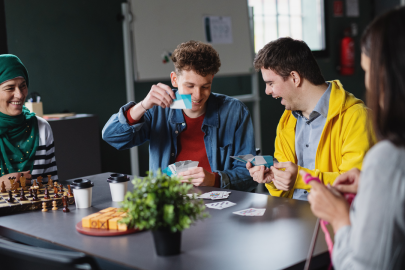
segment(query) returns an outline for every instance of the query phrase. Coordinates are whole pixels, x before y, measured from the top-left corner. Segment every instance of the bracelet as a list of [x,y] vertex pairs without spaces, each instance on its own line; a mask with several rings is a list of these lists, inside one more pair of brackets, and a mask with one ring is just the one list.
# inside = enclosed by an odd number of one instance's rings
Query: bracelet
[[148,109],[145,109],[142,103],[143,101],[142,99],[141,104],[142,107],[145,111],[146,114],[147,110]]

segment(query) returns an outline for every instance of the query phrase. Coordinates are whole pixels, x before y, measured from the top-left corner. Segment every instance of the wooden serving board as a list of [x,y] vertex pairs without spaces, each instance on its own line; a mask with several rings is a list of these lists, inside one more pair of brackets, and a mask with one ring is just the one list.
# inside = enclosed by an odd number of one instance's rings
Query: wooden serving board
[[80,233],[87,235],[94,236],[105,236],[103,237],[110,236],[116,236],[130,234],[140,231],[139,229],[134,229],[134,228],[126,230],[127,231],[109,230],[100,229],[90,228],[83,228],[82,223],[81,221],[76,224],[76,230]]

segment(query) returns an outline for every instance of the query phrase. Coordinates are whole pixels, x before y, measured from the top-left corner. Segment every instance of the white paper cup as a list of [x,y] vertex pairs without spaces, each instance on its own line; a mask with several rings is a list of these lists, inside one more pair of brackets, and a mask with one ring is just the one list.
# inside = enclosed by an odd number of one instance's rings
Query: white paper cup
[[91,207],[92,203],[92,188],[95,184],[89,180],[85,179],[75,179],[71,185],[75,199],[76,208],[87,208]]
[[124,200],[125,195],[127,192],[129,177],[126,176],[128,175],[120,174],[111,174],[107,181],[109,183],[112,200],[112,201],[116,202],[120,202]]

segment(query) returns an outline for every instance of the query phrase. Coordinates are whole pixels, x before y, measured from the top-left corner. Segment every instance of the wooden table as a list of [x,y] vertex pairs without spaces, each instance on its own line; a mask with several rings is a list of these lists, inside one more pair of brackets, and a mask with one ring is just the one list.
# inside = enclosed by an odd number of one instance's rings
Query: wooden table
[[[70,207],[71,213],[63,213],[61,208],[57,211],[42,212],[34,211],[19,213],[0,217],[0,235],[31,245],[55,249],[80,251],[94,256],[103,269],[262,269],[302,269],[308,251],[316,220],[311,211],[308,202],[237,191],[232,191],[228,200],[238,204],[224,210],[207,209],[211,217],[196,224],[182,233],[182,252],[179,256],[162,257],[156,256],[151,231],[145,231],[125,236],[107,237],[97,237],[82,235],[75,230],[75,225],[83,217],[108,207],[119,207],[119,203],[112,202],[108,184],[106,180],[110,173],[104,173],[90,176],[82,177],[94,181],[92,207],[87,209],[77,209],[73,206]],[[316,256],[313,260],[313,267],[328,265],[329,259],[323,233],[320,231],[315,252]],[[265,214],[261,217],[239,216],[231,213],[232,212],[252,207],[257,208],[266,208]],[[204,187],[199,189],[202,193],[220,189]],[[214,202],[205,199],[205,203]]]

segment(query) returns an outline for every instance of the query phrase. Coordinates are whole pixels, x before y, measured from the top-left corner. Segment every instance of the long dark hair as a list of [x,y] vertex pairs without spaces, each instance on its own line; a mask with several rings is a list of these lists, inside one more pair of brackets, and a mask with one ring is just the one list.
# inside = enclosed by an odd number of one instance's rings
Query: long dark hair
[[367,92],[367,104],[372,110],[371,115],[374,129],[376,133],[378,140],[388,139],[397,146],[405,146],[405,26],[405,7],[401,7],[392,10],[376,18],[366,29],[362,38],[362,51],[371,59],[370,72],[369,88]]

